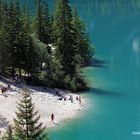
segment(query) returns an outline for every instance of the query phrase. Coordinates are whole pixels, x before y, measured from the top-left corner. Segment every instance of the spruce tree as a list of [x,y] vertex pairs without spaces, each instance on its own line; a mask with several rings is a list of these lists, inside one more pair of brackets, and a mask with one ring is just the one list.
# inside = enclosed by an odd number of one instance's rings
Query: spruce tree
[[29,14],[27,9],[23,9],[20,20],[20,25],[21,23],[19,34],[19,40],[18,47],[20,47],[20,60],[19,64],[20,63],[18,67],[19,69],[19,73],[21,76],[21,69],[27,70],[29,65],[28,64],[29,62],[28,61],[29,59],[28,58],[32,56],[27,56],[32,54],[30,53],[29,55],[28,51],[29,52],[30,45],[31,47],[30,40],[30,27]]
[[55,19],[53,23],[53,29],[54,43],[56,47],[56,57],[60,62],[63,67],[64,72],[67,74],[71,75],[71,76],[75,74],[76,73],[76,69],[75,52],[75,44],[73,32],[72,17],[72,13],[70,5],[68,0],[57,0],[56,3],[56,5],[54,13],[54,19]]
[[13,129],[10,125],[2,138],[2,140],[15,140],[13,133],[13,132],[12,128]]
[[52,27],[51,20],[49,12],[48,4],[46,0],[45,2],[43,2],[42,8],[43,22],[45,30],[44,35],[44,37],[42,41],[46,44],[48,45],[48,44],[52,43],[51,35],[52,31]]
[[41,0],[37,0],[36,5],[37,5],[36,8],[37,6],[36,11],[35,20],[33,24],[33,26],[34,30],[33,30],[37,35],[40,41],[42,41],[43,35],[43,34],[45,31],[43,24],[43,20],[41,19],[43,19],[42,15]]
[[9,26],[10,42],[10,53],[12,66],[12,70],[13,72],[15,68],[20,67],[21,67],[21,56],[19,56],[23,53],[19,44],[20,44],[20,38],[19,40],[20,30],[21,25],[20,18],[21,14],[19,2],[18,0],[14,1],[15,2],[11,1],[10,2],[9,17],[10,26]]
[[15,135],[17,139],[26,140],[47,140],[46,135],[43,135],[44,127],[42,127],[42,123],[39,123],[40,116],[38,116],[38,112],[34,111],[34,104],[32,103],[32,99],[29,92],[27,90],[22,93],[22,98],[18,104],[17,109],[19,110],[16,113],[16,118],[14,120],[14,127]]
[[76,49],[76,56],[77,64],[78,64],[83,67],[84,66],[88,65],[91,61],[92,58],[94,54],[94,50],[93,46],[90,45],[88,34],[86,30],[85,25],[81,18],[78,15],[76,8],[75,8],[73,12],[73,20],[72,22],[74,26],[75,37]]
[[0,21],[1,19],[0,26],[0,67],[2,70],[2,75],[5,75],[6,71],[6,67],[9,66],[11,61],[10,60],[9,47],[10,43],[9,45],[9,40],[10,36],[8,31],[9,27],[9,11],[7,3],[1,1],[0,4],[1,4],[0,7]]
[[[40,62],[41,69],[42,71],[42,63],[45,62],[48,57],[48,54],[50,57],[51,53],[51,49],[50,45],[51,41],[51,29],[52,31],[50,20],[48,8],[48,6],[47,2],[38,1],[37,7],[37,12],[35,18],[36,20],[34,24],[34,33],[32,35],[36,43],[35,44],[38,51],[38,54]],[[38,40],[38,44],[37,42]]]
[[48,59],[44,62],[46,62],[45,69],[46,72],[45,73],[43,76],[43,78],[45,82],[45,83],[48,87],[59,88],[64,88],[64,81],[62,80],[61,81],[60,83],[60,79],[63,79],[64,79],[64,75],[65,76],[63,71],[62,70],[62,66],[59,61],[54,58],[50,57],[48,57]]
[[36,34],[38,39],[42,42],[46,44],[47,44],[47,49],[48,53],[51,53],[51,49],[49,45],[51,42],[52,44],[52,38],[51,40],[52,36],[51,38],[52,27],[50,18],[48,5],[47,1],[37,0],[36,3],[36,12],[33,23],[32,22],[33,33],[35,33]]
[[[0,41],[0,69],[3,75],[6,73],[6,69],[12,68],[12,75],[14,76],[15,70],[19,69],[19,74],[21,77],[21,70],[23,70],[30,75],[33,82],[35,81],[39,82],[43,79],[48,83],[44,85],[63,88],[75,91],[85,86],[85,82],[81,76],[81,68],[89,63],[93,55],[91,47],[89,43],[89,39],[84,24],[78,16],[76,12],[73,14],[68,0],[56,0],[56,5],[54,13],[50,18],[48,3],[41,0],[36,0],[36,8],[35,21],[33,25],[33,30],[30,29],[30,20],[29,13],[27,9],[22,9],[20,5],[19,0],[10,1],[10,4],[8,4],[4,1],[0,0],[0,22]],[[45,67],[41,68],[43,63],[45,63]],[[52,50],[51,46],[56,47]]]

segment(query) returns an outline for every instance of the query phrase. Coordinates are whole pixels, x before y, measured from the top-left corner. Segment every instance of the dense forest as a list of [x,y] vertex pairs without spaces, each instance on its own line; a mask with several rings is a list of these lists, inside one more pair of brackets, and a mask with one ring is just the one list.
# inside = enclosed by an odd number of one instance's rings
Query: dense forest
[[33,16],[27,6],[21,6],[19,0],[12,0],[7,2],[4,0],[0,0],[0,76],[10,78],[14,78],[17,74],[21,79],[22,81],[28,84],[48,86],[54,88],[54,87],[66,89],[73,91],[83,90],[87,87],[87,83],[85,79],[81,73],[82,68],[89,64],[94,54],[94,50],[90,43],[87,31],[85,25],[83,21],[78,15],[77,9],[71,7],[68,0],[56,0],[56,4],[54,10],[50,12],[47,2],[42,0],[35,0],[36,9]]

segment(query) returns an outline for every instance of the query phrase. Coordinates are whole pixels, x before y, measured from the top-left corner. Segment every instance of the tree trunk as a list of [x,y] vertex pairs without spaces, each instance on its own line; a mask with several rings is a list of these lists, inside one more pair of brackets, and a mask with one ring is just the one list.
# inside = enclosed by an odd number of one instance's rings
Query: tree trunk
[[15,77],[15,69],[13,65],[12,67],[12,73],[11,71],[12,77]]
[[21,80],[21,68],[19,68],[19,76]]
[[40,70],[44,69],[43,68],[42,65],[43,65],[42,61],[40,64]]
[[5,66],[2,66],[2,75],[5,76]]

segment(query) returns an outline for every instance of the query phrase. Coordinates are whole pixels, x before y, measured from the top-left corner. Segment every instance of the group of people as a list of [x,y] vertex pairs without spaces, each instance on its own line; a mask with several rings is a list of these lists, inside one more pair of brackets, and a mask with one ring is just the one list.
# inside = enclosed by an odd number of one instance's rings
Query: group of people
[[[64,95],[62,95],[60,91],[57,89],[56,90],[56,95],[60,97],[59,100],[63,100],[63,98],[65,102],[67,99]],[[82,101],[80,96],[76,96],[76,100],[79,101],[80,106],[82,102]],[[69,99],[71,102],[72,104],[74,101],[73,95],[70,95]]]
[[[82,105],[81,97],[80,96],[76,96],[76,100],[79,101],[79,104]],[[51,121],[54,123],[55,116],[52,112],[51,117]],[[69,101],[70,99],[73,104],[73,100],[74,100],[72,95],[70,95]]]
[[[67,99],[66,97],[62,95],[60,91],[57,89],[56,90],[55,94],[60,97],[59,100],[63,100],[63,98],[65,102]],[[82,105],[82,101],[80,96],[76,96],[76,100],[78,101],[80,105]],[[54,123],[55,115],[52,113],[50,117],[52,122]],[[70,95],[69,99],[71,102],[72,104],[74,101],[73,95]]]

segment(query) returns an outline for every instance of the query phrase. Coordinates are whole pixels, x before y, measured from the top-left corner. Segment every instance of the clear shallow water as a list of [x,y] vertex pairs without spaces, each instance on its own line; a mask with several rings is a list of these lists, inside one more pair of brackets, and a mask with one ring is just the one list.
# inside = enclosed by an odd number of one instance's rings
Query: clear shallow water
[[[51,140],[140,140],[140,135],[132,135],[132,131],[140,131],[140,8],[140,0],[127,0],[120,3],[121,0],[81,0],[71,0],[72,5],[77,7],[80,15],[86,22],[90,35],[91,40],[96,47],[96,54],[95,59],[93,65],[85,69],[85,73],[90,83],[90,91],[87,92],[85,96],[90,99],[91,106],[84,116],[79,119],[73,120],[67,123],[60,128],[56,128],[50,131]],[[49,4],[53,7],[53,1],[49,0]]]

